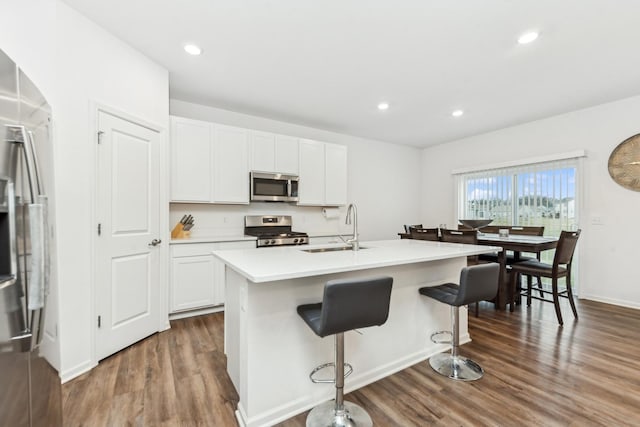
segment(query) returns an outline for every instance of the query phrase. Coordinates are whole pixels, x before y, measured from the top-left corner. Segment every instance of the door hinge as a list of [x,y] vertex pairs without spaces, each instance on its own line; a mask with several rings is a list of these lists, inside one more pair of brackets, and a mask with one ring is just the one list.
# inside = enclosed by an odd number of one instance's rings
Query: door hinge
[[97,232],[99,237],[101,234],[101,223],[99,223],[97,227]]
[[101,316],[99,315],[97,320],[98,326],[99,329],[101,326]]
[[101,144],[102,140],[102,137],[104,133],[103,131],[98,131],[97,134],[97,143],[100,144]]

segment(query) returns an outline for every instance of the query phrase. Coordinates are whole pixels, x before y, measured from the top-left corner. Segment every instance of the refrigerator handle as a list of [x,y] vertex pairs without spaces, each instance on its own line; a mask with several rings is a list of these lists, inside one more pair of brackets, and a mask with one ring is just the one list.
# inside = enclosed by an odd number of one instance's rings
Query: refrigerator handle
[[32,203],[28,206],[29,214],[29,227],[31,241],[30,276],[28,281],[27,306],[29,313],[28,325],[32,335],[30,349],[35,349],[41,342],[44,323],[44,312],[46,297],[48,293],[49,266],[47,209],[48,205],[47,197],[43,194],[43,189],[40,179],[38,164],[33,133],[21,125],[21,130],[25,155],[25,159],[30,187]]
[[31,202],[36,203],[37,196],[41,194],[41,185],[37,167],[37,163],[32,132],[26,130],[24,126],[19,127],[22,137],[24,150],[25,152],[25,160],[31,195]]
[[49,261],[48,246],[47,201],[46,196],[38,196],[37,203],[30,204],[28,207],[29,211],[29,224],[31,240],[30,275],[28,285],[28,294],[27,307],[29,310],[29,328],[33,337],[31,343],[31,349],[36,348],[40,343],[42,339],[42,331],[44,319],[44,312],[45,302],[48,292]]
[[[33,171],[33,174],[35,178],[36,191],[35,194],[39,196],[44,194],[44,189],[41,181],[40,170],[37,153],[35,149],[35,139],[32,131],[27,131],[29,150],[31,155]],[[25,141],[25,146],[27,143]]]

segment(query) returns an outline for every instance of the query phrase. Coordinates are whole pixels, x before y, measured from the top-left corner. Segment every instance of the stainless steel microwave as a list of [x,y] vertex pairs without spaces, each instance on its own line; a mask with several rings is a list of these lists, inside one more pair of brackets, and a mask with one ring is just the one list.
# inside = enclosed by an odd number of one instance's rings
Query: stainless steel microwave
[[251,201],[293,202],[298,202],[298,187],[299,177],[294,175],[288,175],[276,173],[269,173],[253,171],[250,174],[250,189]]

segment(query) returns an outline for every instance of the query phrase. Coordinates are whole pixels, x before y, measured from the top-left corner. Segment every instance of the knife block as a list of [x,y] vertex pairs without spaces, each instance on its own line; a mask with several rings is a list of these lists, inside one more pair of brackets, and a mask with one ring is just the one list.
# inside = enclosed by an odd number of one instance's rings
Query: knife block
[[186,239],[190,238],[191,233],[190,229],[189,231],[185,231],[184,229],[184,225],[180,222],[176,224],[176,225],[171,232],[171,238],[176,239]]

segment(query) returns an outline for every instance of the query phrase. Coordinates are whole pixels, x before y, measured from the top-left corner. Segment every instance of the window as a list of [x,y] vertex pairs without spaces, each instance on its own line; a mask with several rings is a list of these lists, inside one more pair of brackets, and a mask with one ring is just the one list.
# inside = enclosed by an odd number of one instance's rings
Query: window
[[579,158],[568,159],[501,168],[490,169],[459,174],[459,217],[469,219],[493,219],[492,225],[545,226],[545,236],[559,236],[561,230],[572,230],[577,228],[578,220],[578,175]]

